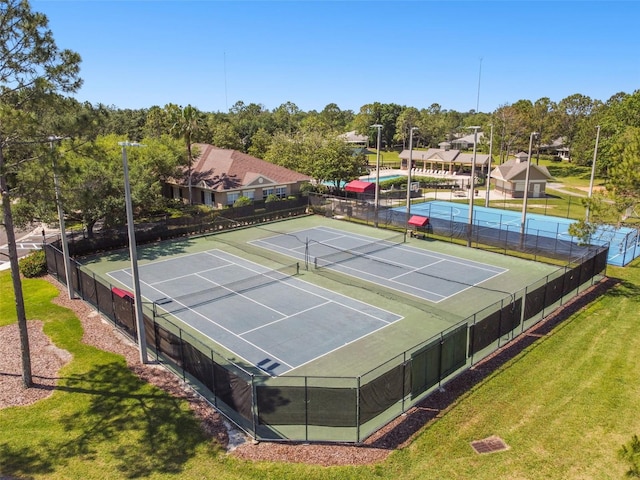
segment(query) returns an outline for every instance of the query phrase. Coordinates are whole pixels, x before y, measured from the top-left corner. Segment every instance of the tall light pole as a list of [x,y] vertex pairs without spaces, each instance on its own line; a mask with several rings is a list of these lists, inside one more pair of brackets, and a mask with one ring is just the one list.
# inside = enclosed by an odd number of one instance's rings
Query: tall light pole
[[525,179],[524,194],[522,212],[520,233],[521,235],[521,245],[524,240],[524,236],[526,228],[526,212],[527,206],[529,185],[530,177],[531,159],[533,139],[537,134],[537,132],[531,132],[530,137],[527,165]]
[[122,156],[124,175],[125,197],[127,219],[130,254],[134,292],[134,300],[138,340],[141,363],[146,364],[148,360],[147,361],[146,339],[143,312],[142,311],[142,300],[138,269],[137,254],[131,197],[126,147],[139,147],[143,145],[132,142],[117,142],[122,148]]
[[51,136],[48,139],[50,143],[50,149],[52,160],[53,178],[54,182],[55,196],[61,236],[61,240],[65,270],[65,275],[69,299],[74,299],[75,297],[74,290],[71,278],[71,272],[69,248],[65,228],[64,210],[63,212],[59,180],[57,173],[57,164],[54,149],[54,142],[64,139],[63,137]]
[[485,207],[489,208],[490,194],[490,176],[491,172],[492,154],[493,130],[493,124],[491,124],[490,137],[490,141],[489,154],[487,174],[486,181],[486,190]]
[[417,130],[417,127],[410,127],[410,140],[409,157],[407,167],[407,195],[406,218],[406,229],[409,225],[411,202],[411,189],[411,175],[412,161],[413,139],[413,134],[414,130]]
[[474,204],[475,184],[475,171],[477,152],[477,133],[480,126],[472,126],[467,128],[474,130],[474,143],[472,163],[470,184],[469,195],[469,210],[467,230],[467,247],[471,247],[472,239],[473,211]]
[[377,143],[376,166],[376,180],[375,193],[374,220],[374,224],[376,228],[378,227],[379,207],[379,198],[380,160],[381,138],[381,132],[383,125],[379,124],[375,124],[370,126],[373,128],[377,128]]
[[[598,124],[597,129],[597,133],[592,164],[592,168],[591,172],[589,189],[588,196],[589,200],[591,199],[593,192],[594,181],[596,166],[597,153],[600,133],[600,127]],[[590,212],[589,203],[587,203],[586,212],[586,222],[589,222],[590,218]]]

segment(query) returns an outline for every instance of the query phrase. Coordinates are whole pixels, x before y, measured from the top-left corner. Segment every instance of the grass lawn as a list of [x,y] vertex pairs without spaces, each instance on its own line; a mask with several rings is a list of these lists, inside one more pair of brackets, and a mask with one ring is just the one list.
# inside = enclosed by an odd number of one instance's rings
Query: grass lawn
[[[46,333],[56,345],[73,353],[73,359],[60,373],[61,381],[52,396],[31,406],[0,409],[0,476],[41,479],[164,478],[197,479],[360,479],[364,478],[399,479],[428,478],[451,479],[622,479],[627,466],[616,457],[619,447],[640,432],[640,391],[638,387],[640,332],[637,313],[640,307],[640,260],[626,268],[608,268],[609,275],[620,279],[622,283],[546,335],[465,395],[436,422],[424,428],[409,447],[393,453],[383,464],[357,467],[322,467],[276,463],[250,463],[233,458],[204,437],[185,402],[179,401],[137,379],[127,368],[121,357],[81,344],[81,324],[71,311],[50,303],[57,291],[45,280],[24,280],[28,319],[44,320]],[[0,272],[0,326],[16,321],[9,272]],[[511,449],[488,455],[477,455],[468,442],[494,435],[500,436]]]

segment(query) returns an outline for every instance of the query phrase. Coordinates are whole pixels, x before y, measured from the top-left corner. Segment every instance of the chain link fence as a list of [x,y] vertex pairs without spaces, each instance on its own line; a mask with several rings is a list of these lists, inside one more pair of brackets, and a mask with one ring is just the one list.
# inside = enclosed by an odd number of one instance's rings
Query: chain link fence
[[[256,439],[270,441],[338,442],[359,443],[453,378],[524,332],[554,310],[602,279],[606,269],[607,247],[580,249],[575,248],[564,266],[545,278],[460,321],[451,327],[384,362],[369,371],[353,377],[321,376],[268,376],[252,365],[244,365],[230,360],[224,349],[213,342],[205,343],[187,331],[179,322],[158,314],[152,304],[143,303],[147,347],[156,360],[177,374],[237,426]],[[92,272],[75,260],[71,262],[71,286],[78,296],[91,305],[135,342],[137,337],[133,297]],[[62,283],[66,282],[63,254],[53,243],[45,246],[48,272]],[[333,215],[346,204],[316,196],[312,209],[324,208]],[[351,204],[351,209],[358,208],[367,217],[371,209]],[[398,220],[384,216],[391,227]],[[340,275],[326,270],[325,274]]]

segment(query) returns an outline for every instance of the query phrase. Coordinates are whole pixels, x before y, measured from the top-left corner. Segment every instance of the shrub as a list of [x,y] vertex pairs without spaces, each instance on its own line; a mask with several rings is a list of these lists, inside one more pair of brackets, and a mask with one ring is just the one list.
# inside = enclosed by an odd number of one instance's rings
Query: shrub
[[300,187],[300,193],[303,194],[308,194],[308,193],[317,191],[316,187],[312,184],[309,182],[304,182]]
[[280,199],[277,195],[273,194],[269,194],[265,200],[265,203],[273,202],[275,201],[279,201]]
[[19,260],[19,268],[21,273],[28,278],[32,278],[45,275],[47,271],[46,259],[44,250],[38,250]]
[[640,440],[637,435],[633,435],[632,439],[618,451],[618,454],[621,459],[627,462],[629,469],[624,475],[628,478],[640,478]]
[[252,201],[249,197],[241,196],[236,199],[236,200],[233,205],[235,207],[240,207],[249,205],[253,202]]

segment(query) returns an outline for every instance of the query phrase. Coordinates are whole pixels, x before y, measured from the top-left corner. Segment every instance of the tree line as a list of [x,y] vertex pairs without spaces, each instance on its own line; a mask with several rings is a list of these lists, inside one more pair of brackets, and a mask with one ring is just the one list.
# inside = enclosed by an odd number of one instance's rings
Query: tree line
[[[494,112],[461,112],[443,109],[437,102],[422,110],[412,106],[376,102],[363,105],[358,112],[343,110],[333,102],[320,111],[302,111],[292,102],[287,102],[270,111],[260,104],[238,101],[226,112],[205,112],[193,108],[198,117],[199,128],[194,141],[242,151],[264,159],[273,140],[277,136],[316,135],[330,136],[352,131],[371,137],[371,145],[375,146],[375,132],[370,125],[382,124],[382,145],[387,149],[408,147],[409,126],[418,127],[414,134],[415,147],[437,147],[442,141],[450,141],[470,132],[469,127],[478,125],[485,134],[484,149],[488,146],[490,128],[494,130],[494,151],[502,160],[508,155],[527,148],[530,132],[537,132],[535,148],[550,144],[558,138],[562,139],[571,152],[571,161],[579,165],[590,164],[594,144],[596,125],[601,125],[601,146],[603,159],[608,159],[611,145],[625,127],[640,127],[640,115],[637,108],[640,101],[640,90],[632,93],[619,92],[605,102],[577,93],[555,102],[546,97],[534,101],[524,99],[511,104],[500,105]],[[100,105],[106,116],[101,132],[125,136],[133,140],[162,135],[172,128],[171,111],[181,107],[168,103],[165,107],[155,106],[145,109],[122,109]],[[605,160],[600,166],[602,172],[606,172],[611,163]]]

